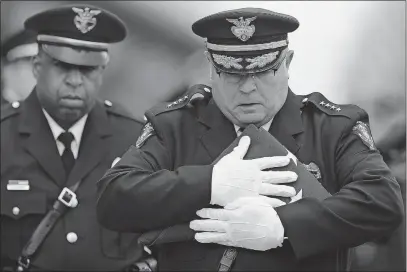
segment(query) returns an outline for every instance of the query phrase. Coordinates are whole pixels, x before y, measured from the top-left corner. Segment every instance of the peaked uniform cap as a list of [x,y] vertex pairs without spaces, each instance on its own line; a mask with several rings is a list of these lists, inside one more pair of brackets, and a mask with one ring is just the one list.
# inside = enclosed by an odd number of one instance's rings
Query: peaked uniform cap
[[292,16],[260,8],[241,8],[243,9],[230,10],[214,14],[203,18],[199,20],[192,25],[193,32],[199,36],[206,39],[206,46],[211,57],[212,63],[218,70],[228,73],[237,73],[241,74],[262,72],[271,69],[282,62],[284,58],[288,44],[287,34],[296,30],[299,26],[298,20]]
[[[241,9],[224,11],[203,18],[194,23],[192,27],[193,32],[197,35],[208,39],[208,41],[214,41],[221,40],[225,43],[236,44],[255,44],[262,39],[267,40],[274,36],[284,35],[294,31],[299,27],[299,23],[297,19],[292,16],[260,8],[243,8]],[[256,29],[251,39],[246,42],[244,42],[236,38],[230,30],[231,24],[225,19],[237,19],[241,17],[245,18],[257,17],[254,22]],[[231,39],[229,41],[224,39]]]
[[44,50],[47,53],[52,57],[61,61],[78,65],[86,65],[93,66],[106,64],[108,61],[108,50],[109,44],[119,42],[125,39],[127,32],[124,22],[116,15],[106,10],[94,6],[81,4],[76,5],[74,4],[40,12],[27,19],[24,24],[25,28],[37,33],[37,40]]
[[21,30],[7,38],[2,44],[1,49],[1,54],[2,58],[6,58],[8,61],[12,61],[23,58],[27,57],[31,57],[37,55],[38,51],[38,46],[36,40],[36,36],[37,36],[35,32],[25,30]]

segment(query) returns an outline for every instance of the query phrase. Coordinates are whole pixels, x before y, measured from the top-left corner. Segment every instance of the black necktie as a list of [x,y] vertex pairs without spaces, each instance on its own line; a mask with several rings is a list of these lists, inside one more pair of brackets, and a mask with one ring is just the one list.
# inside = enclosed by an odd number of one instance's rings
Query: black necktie
[[241,127],[237,130],[237,136],[239,137],[242,132],[243,132],[245,128]]
[[62,132],[58,138],[58,140],[64,144],[65,148],[63,153],[61,157],[66,173],[67,177],[75,164],[75,159],[73,155],[73,153],[71,149],[71,144],[74,138],[73,134],[70,132]]

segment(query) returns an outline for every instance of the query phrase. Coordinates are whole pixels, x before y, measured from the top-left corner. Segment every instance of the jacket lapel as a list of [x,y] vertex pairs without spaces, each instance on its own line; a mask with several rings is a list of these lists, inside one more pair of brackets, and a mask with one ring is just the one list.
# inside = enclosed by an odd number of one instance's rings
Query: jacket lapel
[[209,128],[203,133],[200,140],[205,148],[209,154],[212,160],[215,160],[222,152],[225,149],[230,145],[237,136],[233,125],[222,113],[216,105],[213,98],[204,109],[199,118],[199,121]]
[[82,136],[78,157],[74,166],[68,178],[67,187],[71,186],[81,179],[82,179],[104,159],[109,146],[107,142],[111,134],[111,128],[105,108],[98,101],[89,114]]
[[[208,127],[208,130],[203,133],[201,137],[201,141],[204,146],[213,160],[217,158],[221,153],[225,149],[230,145],[237,136],[233,125],[222,113],[216,105],[213,99],[212,99],[199,116],[199,121]],[[303,105],[301,97],[297,96],[289,89],[285,104],[277,114],[273,120],[272,124],[269,130],[270,133],[292,153],[296,154],[299,150],[301,146],[296,142],[295,137],[304,131],[301,115],[301,109]]]
[[286,101],[283,106],[274,118],[271,126],[269,132],[293,154],[296,154],[299,150],[301,146],[297,142],[294,137],[304,131],[303,124],[301,116],[301,109],[303,105],[301,99],[301,97],[297,96],[289,89]]
[[22,136],[23,148],[25,149],[36,159],[43,169],[59,187],[64,186],[66,179],[63,164],[57,149],[56,143],[50,128],[42,110],[42,108],[37,97],[35,89],[22,104],[22,118],[19,127],[20,138]]

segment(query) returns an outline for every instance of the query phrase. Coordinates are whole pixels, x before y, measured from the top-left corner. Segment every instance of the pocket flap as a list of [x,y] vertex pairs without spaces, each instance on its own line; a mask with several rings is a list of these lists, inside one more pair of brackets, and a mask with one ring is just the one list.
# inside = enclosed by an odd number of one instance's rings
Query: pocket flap
[[15,191],[1,190],[1,214],[16,219],[18,219],[30,214],[45,214],[47,209],[46,208],[46,196],[45,192],[21,191]]

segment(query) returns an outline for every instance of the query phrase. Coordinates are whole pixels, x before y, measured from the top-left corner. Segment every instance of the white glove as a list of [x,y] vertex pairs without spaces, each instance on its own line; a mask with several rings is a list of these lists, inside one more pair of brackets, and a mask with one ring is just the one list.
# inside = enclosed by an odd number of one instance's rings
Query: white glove
[[197,211],[198,216],[209,219],[203,220],[194,220],[190,222],[190,228],[196,231],[205,231],[200,233],[195,233],[195,239],[201,243],[215,243],[228,246],[239,247],[260,251],[264,251],[282,246],[284,238],[284,228],[279,217],[273,207],[258,197],[245,197],[237,200],[229,204],[223,209],[219,209],[205,208]]
[[[250,139],[247,135],[240,139],[239,143],[232,152],[223,157],[219,162],[214,165],[212,176],[211,199],[210,204],[214,204],[224,206],[241,197],[254,197],[260,195],[292,197],[296,194],[294,187],[283,185],[276,185],[274,184],[294,182],[297,178],[297,173],[290,171],[263,171],[261,170],[277,167],[287,166],[290,161],[288,156],[265,157],[256,159],[242,160],[246,154],[250,144]],[[267,201],[274,207],[284,205],[283,201],[273,198],[269,198],[262,196]]]

